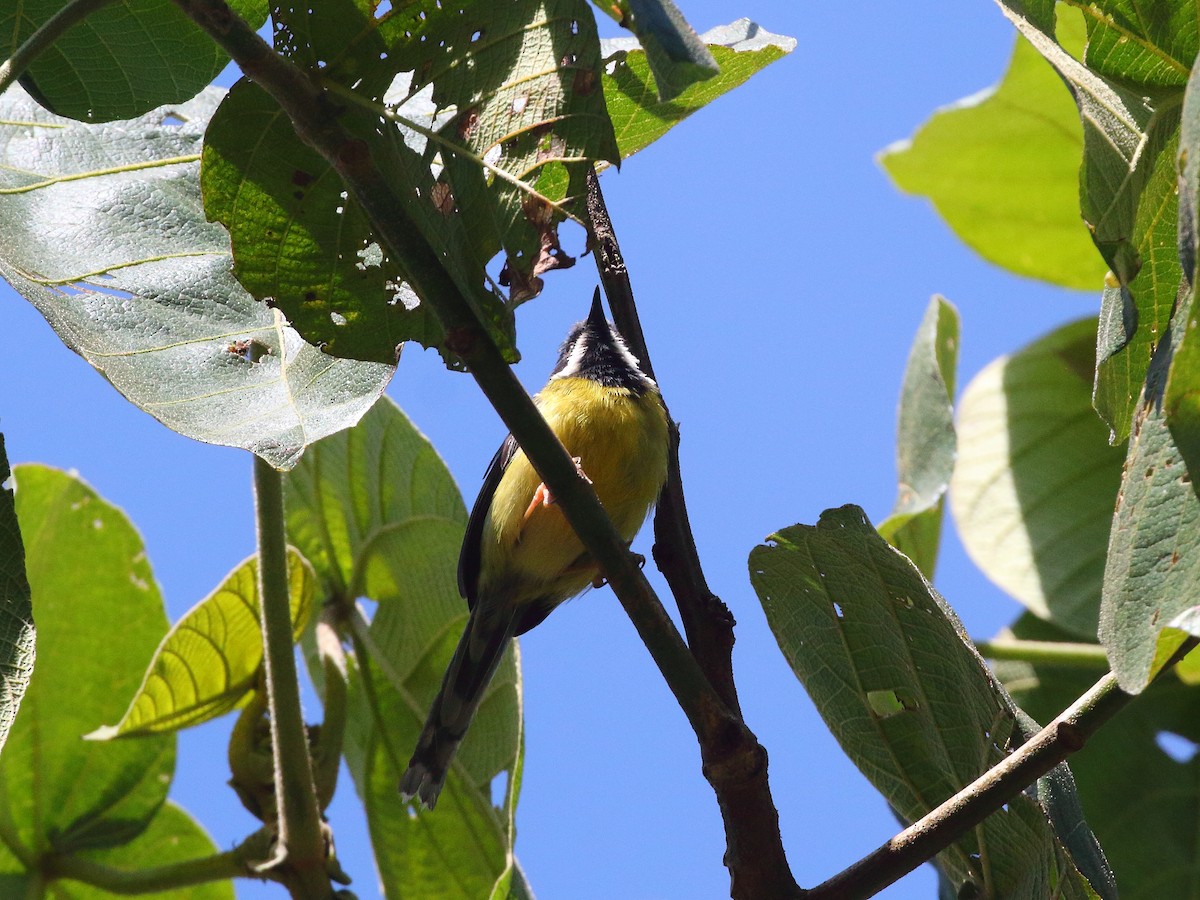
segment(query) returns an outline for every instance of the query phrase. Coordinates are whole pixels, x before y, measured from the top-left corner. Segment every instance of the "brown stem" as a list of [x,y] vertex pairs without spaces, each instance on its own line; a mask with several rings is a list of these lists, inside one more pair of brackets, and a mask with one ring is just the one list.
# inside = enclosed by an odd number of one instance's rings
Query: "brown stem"
[[[789,867],[782,844],[778,814],[770,790],[767,771],[767,753],[745,725],[723,733],[721,742],[702,742],[703,769],[717,796],[725,827],[727,846],[725,861],[731,875],[731,897],[755,898],[799,895],[799,889]],[[732,670],[733,616],[723,602],[711,592],[703,573],[687,513],[678,457],[679,433],[673,421],[667,482],[660,497],[654,522],[655,536],[653,555],[676,600],[690,649],[709,683],[739,722],[743,721]],[[655,376],[637,311],[629,276],[595,171],[587,174],[587,208],[593,254],[618,328],[648,375]]]

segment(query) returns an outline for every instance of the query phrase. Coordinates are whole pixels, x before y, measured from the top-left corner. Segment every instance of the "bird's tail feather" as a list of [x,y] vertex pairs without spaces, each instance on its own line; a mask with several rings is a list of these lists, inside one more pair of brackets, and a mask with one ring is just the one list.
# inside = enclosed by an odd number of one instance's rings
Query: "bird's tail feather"
[[449,766],[459,746],[512,637],[515,625],[512,614],[499,619],[494,615],[484,616],[478,603],[469,618],[467,625],[446,671],[440,691],[434,701],[412,757],[400,783],[400,792],[405,797],[417,796],[426,807],[432,809],[443,786]]

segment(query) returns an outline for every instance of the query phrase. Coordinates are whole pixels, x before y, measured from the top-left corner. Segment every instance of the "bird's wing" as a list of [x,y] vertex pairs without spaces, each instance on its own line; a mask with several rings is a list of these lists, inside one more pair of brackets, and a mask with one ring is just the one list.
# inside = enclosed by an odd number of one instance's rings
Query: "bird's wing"
[[471,512],[460,553],[458,569],[458,584],[460,593],[468,602],[469,608],[474,609],[477,593],[481,562],[481,545],[484,525],[491,503],[502,477],[518,448],[518,444],[510,433],[505,439],[494,456],[484,476],[483,483]]

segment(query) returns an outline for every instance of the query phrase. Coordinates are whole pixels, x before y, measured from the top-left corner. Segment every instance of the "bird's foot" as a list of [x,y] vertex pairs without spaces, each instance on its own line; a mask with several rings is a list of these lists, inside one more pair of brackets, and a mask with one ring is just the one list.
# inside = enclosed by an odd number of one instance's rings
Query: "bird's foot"
[[[554,504],[556,500],[544,482],[538,485],[533,498],[526,510],[523,519],[528,520],[538,507],[548,507]],[[582,468],[581,457],[573,457],[577,472],[589,484],[593,483]]]

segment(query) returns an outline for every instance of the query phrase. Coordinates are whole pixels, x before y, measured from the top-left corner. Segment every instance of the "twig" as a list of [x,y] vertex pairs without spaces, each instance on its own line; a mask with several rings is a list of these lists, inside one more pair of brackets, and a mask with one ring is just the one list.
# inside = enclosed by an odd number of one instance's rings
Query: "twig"
[[282,475],[262,459],[254,457],[254,478],[257,527],[260,612],[264,643],[264,667],[268,692],[274,765],[275,794],[278,813],[278,842],[273,859],[263,868],[276,872],[294,897],[309,900],[333,896],[326,868],[326,848],[300,700],[289,599]]
[[[730,871],[732,897],[769,897],[799,893],[782,845],[778,815],[769,787],[766,752],[749,729],[742,728],[732,743],[718,746],[702,743],[705,772],[717,796],[725,825],[727,845],[726,864]],[[679,432],[673,421],[667,481],[659,501],[654,523],[654,559],[667,581],[678,606],[690,648],[706,678],[739,721],[742,717],[732,670],[733,616],[707,586],[687,514],[678,458]],[[636,308],[629,276],[595,171],[587,172],[587,208],[593,253],[617,326],[647,373],[654,377],[653,368]]]
[[[1109,673],[1038,733],[979,778],[872,853],[807,893],[809,900],[858,900],[871,897],[924,863],[982,821],[1084,745],[1087,739],[1136,697],[1119,689],[1115,675]],[[1191,637],[1171,657],[1158,674],[1167,670],[1200,643]]]
[[0,67],[0,94],[8,89],[25,71],[32,62],[55,42],[70,28],[97,10],[115,1],[113,0],[72,0],[47,20],[24,41]]
[[290,119],[299,138],[322,155],[337,172],[370,221],[375,233],[392,257],[406,259],[407,278],[417,295],[435,312],[446,334],[446,347],[461,358],[498,414],[517,440],[618,597],[702,742],[724,741],[743,727],[729,712],[709,684],[586,480],[580,476],[572,459],[550,429],[416,224],[373,158],[369,144],[346,131],[330,98],[291,62],[275,54],[223,0],[174,0],[178,6],[215,40],[259,86],[275,99]]
[[125,870],[88,860],[72,854],[46,857],[41,868],[48,880],[64,879],[84,883],[114,894],[127,895],[154,893],[238,877],[264,877],[254,873],[253,864],[268,853],[272,835],[265,829],[260,829],[229,851],[203,858],[136,870]]
[[1075,668],[1094,669],[1107,669],[1109,664],[1104,646],[1088,643],[1024,640],[1003,638],[998,640],[976,642],[976,648],[986,659],[1026,662]]

